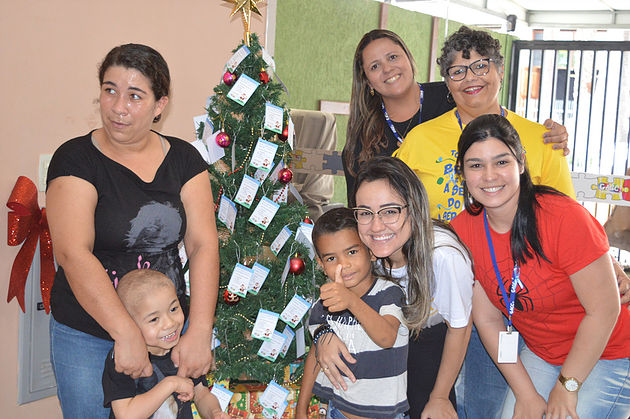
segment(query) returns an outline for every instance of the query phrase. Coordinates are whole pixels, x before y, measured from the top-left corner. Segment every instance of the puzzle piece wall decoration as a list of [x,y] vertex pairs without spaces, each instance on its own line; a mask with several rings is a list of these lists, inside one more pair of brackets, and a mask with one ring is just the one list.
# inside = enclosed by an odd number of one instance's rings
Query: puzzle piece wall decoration
[[601,175],[579,172],[573,172],[571,174],[576,194],[577,201],[592,201],[617,205],[621,205],[630,206],[630,176],[606,175]]

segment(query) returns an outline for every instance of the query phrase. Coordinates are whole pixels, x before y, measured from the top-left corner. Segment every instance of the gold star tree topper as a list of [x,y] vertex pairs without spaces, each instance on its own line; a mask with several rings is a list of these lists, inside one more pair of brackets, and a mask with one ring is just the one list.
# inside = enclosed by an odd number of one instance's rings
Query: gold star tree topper
[[229,17],[233,17],[235,14],[240,12],[244,28],[244,41],[247,46],[251,45],[250,44],[250,35],[251,13],[253,12],[261,16],[262,16],[259,10],[258,11],[257,3],[261,2],[261,0],[224,0],[234,5],[233,9]]

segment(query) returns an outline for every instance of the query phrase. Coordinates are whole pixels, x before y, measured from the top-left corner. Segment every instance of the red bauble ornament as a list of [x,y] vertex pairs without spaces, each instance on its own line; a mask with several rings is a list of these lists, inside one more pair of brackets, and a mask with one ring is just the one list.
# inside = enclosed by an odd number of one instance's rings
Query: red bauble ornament
[[289,125],[285,126],[282,132],[282,134],[277,134],[277,137],[282,141],[287,141],[289,135],[288,132],[288,126]]
[[223,76],[223,81],[227,86],[231,86],[236,82],[237,78],[237,76],[229,71],[226,71]]
[[307,217],[302,221],[307,224],[311,224],[312,226],[313,222],[312,219],[311,219],[308,217]]
[[269,76],[267,72],[266,72],[263,68],[259,74],[259,79],[263,84],[267,84],[269,81]]
[[299,275],[303,273],[305,269],[305,265],[304,260],[297,256],[290,258],[290,265],[289,272],[295,275]]
[[237,304],[240,300],[240,296],[231,292],[227,289],[224,290],[223,296],[224,302],[229,305],[233,305]]
[[278,173],[278,180],[283,183],[285,184],[289,183],[292,179],[293,174],[291,170],[288,168],[283,168],[285,169],[281,169]]
[[216,143],[221,147],[225,148],[229,146],[231,144],[231,140],[230,136],[226,133],[222,131],[217,134],[217,135],[215,139]]

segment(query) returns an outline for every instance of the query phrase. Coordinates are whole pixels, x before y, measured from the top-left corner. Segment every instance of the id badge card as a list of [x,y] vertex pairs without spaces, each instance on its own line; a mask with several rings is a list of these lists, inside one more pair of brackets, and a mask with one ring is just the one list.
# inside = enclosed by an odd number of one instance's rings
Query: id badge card
[[499,332],[498,358],[497,361],[499,363],[516,363],[518,356],[518,345],[519,333],[514,330],[510,332],[504,331]]

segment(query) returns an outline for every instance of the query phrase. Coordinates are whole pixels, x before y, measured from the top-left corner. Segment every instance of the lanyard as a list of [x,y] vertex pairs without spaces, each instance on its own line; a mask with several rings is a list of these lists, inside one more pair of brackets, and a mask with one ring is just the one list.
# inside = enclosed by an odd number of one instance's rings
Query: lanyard
[[520,282],[520,270],[516,261],[515,260],[512,276],[509,299],[498,267],[489,228],[485,208],[483,212],[484,220],[484,227],[487,240],[495,274],[503,297],[504,303],[508,313],[508,324],[507,328],[508,332],[512,332],[512,315],[514,311],[514,304],[517,284]]
[[[455,109],[455,115],[458,121],[461,131],[463,131],[463,124],[461,118],[457,109]],[[505,117],[505,113],[506,113],[503,107],[501,105],[500,107],[500,115],[503,117]]]
[[[404,139],[400,135],[397,131],[387,112],[383,101],[381,101],[381,107],[384,117],[392,132],[395,137],[399,143],[402,143]],[[421,117],[424,92],[421,83],[417,83],[420,89],[420,107],[418,111],[418,124],[422,123],[422,115]],[[404,135],[408,134],[405,131]]]

